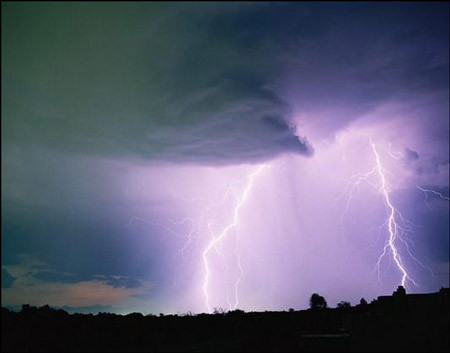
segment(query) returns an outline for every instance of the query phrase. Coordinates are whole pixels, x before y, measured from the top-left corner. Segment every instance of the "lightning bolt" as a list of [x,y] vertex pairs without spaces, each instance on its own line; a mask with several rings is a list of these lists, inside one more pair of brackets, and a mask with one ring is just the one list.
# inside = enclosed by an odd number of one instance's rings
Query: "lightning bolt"
[[[170,227],[163,223],[158,222],[154,222],[140,217],[134,216],[132,216],[128,222],[128,223],[123,226],[127,227],[131,226],[137,222],[148,224],[155,227],[159,227],[165,230],[173,235],[178,238],[183,238],[185,237],[181,235]],[[185,223],[188,219],[186,219],[181,223]]]
[[358,173],[350,177],[350,178],[342,194],[337,199],[335,204],[341,200],[345,195],[348,195],[347,199],[345,204],[343,213],[341,215],[341,225],[345,224],[344,223],[344,219],[349,210],[351,201],[359,194],[360,190],[360,186],[362,182],[369,182],[368,179],[376,173],[376,168],[373,168],[372,170],[366,173]]
[[[202,255],[204,271],[203,292],[205,300],[205,304],[208,312],[212,311],[210,303],[211,297],[209,292],[210,278],[212,272],[209,259],[213,250],[217,251],[217,247],[222,241],[228,237],[232,229],[236,229],[237,245],[239,242],[239,236],[237,230],[239,223],[240,212],[245,203],[254,184],[255,177],[261,173],[267,166],[265,164],[257,167],[255,171],[246,176],[246,184],[241,194],[237,199],[235,206],[234,204],[233,216],[231,222],[223,228],[221,232],[215,234],[209,226],[211,239],[203,250]],[[235,253],[240,274],[234,285],[234,291],[235,301],[234,305],[229,304],[230,309],[235,309],[239,304],[238,287],[243,275],[243,270],[242,268],[238,250],[238,245],[235,248]]]
[[422,191],[425,195],[426,199],[427,202],[428,200],[428,194],[430,193],[436,196],[441,199],[445,200],[450,201],[450,198],[437,191],[430,189],[423,188],[419,186],[416,186],[418,190]]
[[[408,256],[419,266],[434,275],[432,271],[421,263],[413,254],[410,247],[409,241],[406,237],[407,233],[412,233],[413,224],[403,216],[401,212],[395,207],[392,201],[388,180],[389,173],[384,166],[376,145],[369,136],[369,142],[374,158],[374,167],[369,171],[365,173],[358,173],[351,176],[342,194],[338,197],[337,201],[340,201],[343,197],[347,195],[347,197],[341,219],[341,224],[349,209],[351,201],[359,194],[361,183],[366,182],[373,186],[381,195],[384,204],[386,208],[386,218],[381,226],[379,226],[378,239],[386,227],[387,238],[382,249],[382,252],[375,265],[375,269],[380,277],[382,260],[389,255],[389,261],[393,263],[401,276],[399,284],[405,287],[408,282],[418,286],[417,282],[410,275],[401,257],[398,245],[401,243]],[[371,182],[372,178],[376,178],[376,183]]]
[[[235,245],[233,250],[233,255],[236,260],[236,266],[238,273],[232,285],[232,289],[228,290],[228,283],[226,295],[229,310],[233,310],[237,308],[239,304],[239,285],[244,275],[240,254],[240,249],[241,239],[238,230],[240,219],[240,212],[249,196],[254,184],[255,179],[263,170],[272,165],[266,164],[260,164],[253,172],[238,179],[228,183],[213,197],[208,199],[196,197],[190,198],[179,196],[175,196],[182,201],[190,204],[196,202],[206,201],[205,206],[201,209],[200,214],[196,217],[187,217],[177,220],[169,219],[164,222],[155,222],[135,216],[132,217],[126,226],[130,226],[137,222],[148,224],[152,226],[159,227],[178,238],[184,239],[184,244],[179,250],[184,259],[185,253],[194,240],[206,235],[209,240],[206,246],[201,253],[203,268],[203,284],[202,288],[208,313],[213,311],[210,305],[211,298],[210,292],[210,281],[213,271],[210,261],[213,251],[220,257],[224,264],[226,273],[225,278],[228,278],[229,267],[229,257],[222,253],[221,246],[224,245],[224,240],[234,234],[235,238]],[[220,232],[215,231],[213,226],[217,223],[216,214],[217,210],[224,206],[228,207],[228,203],[235,198],[235,201],[232,206],[232,218],[230,222],[224,226]],[[184,235],[174,228],[184,227],[188,227]],[[230,295],[229,291],[233,293],[233,299],[230,299]],[[244,183],[244,189],[240,190],[242,183]]]
[[378,269],[383,258],[386,254],[388,248],[392,254],[392,258],[401,274],[401,284],[404,288],[408,279],[417,286],[417,284],[409,275],[403,264],[396,245],[396,240],[399,235],[399,231],[400,227],[396,217],[399,213],[395,208],[392,203],[390,195],[390,191],[387,184],[385,173],[381,160],[375,145],[370,138],[370,142],[376,161],[376,170],[380,180],[380,184],[379,190],[383,196],[384,202],[387,208],[388,214],[387,222],[389,238],[383,249],[383,251],[377,263]]

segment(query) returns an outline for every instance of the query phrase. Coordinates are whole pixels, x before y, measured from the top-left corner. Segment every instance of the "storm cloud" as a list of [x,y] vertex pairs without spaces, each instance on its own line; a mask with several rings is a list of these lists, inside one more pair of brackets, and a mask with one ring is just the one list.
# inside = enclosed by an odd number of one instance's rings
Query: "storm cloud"
[[411,164],[413,162],[418,159],[419,159],[419,155],[418,152],[415,151],[408,148],[405,148],[403,155],[403,162],[407,165]]
[[15,280],[15,278],[9,274],[9,272],[3,269],[2,268],[1,275],[1,288],[11,288]]
[[[229,164],[266,160],[286,152],[311,155],[313,150],[305,138],[295,129],[289,104],[282,100],[273,88],[276,71],[271,62],[272,55],[264,43],[251,43],[245,37],[252,29],[243,27],[240,21],[231,35],[224,36],[222,32],[228,25],[217,26],[218,13],[208,5],[197,4],[199,9],[186,5],[137,4],[123,7],[89,4],[19,5],[6,6],[8,14],[4,19],[4,27],[8,32],[3,45],[5,56],[3,60],[3,84],[8,87],[3,110],[3,136],[9,141],[22,141],[77,152],[116,157],[120,156],[181,162],[185,161],[214,164]],[[240,5],[228,15],[238,14]]]
[[[441,45],[448,37],[444,12],[438,9],[444,5],[427,6],[410,3],[404,6],[380,3],[367,6],[360,4],[272,4],[168,4],[152,3],[111,5],[96,3],[75,3],[71,4],[6,4],[2,27],[8,34],[2,42],[3,53],[2,82],[8,89],[3,100],[2,138],[12,142],[22,141],[75,152],[115,157],[121,156],[147,159],[208,164],[232,164],[267,160],[284,153],[311,155],[313,150],[302,129],[294,128],[297,122],[306,127],[320,125],[320,132],[311,131],[315,139],[333,134],[384,102],[414,100],[444,91],[448,85],[448,54]],[[426,16],[434,17],[434,23],[417,29],[417,24]]]
[[210,205],[230,184],[237,187],[213,212],[217,232],[230,218],[233,203],[256,164],[268,164],[256,180],[240,215],[243,262],[243,310],[284,309],[306,305],[312,290],[325,295],[329,303],[389,293],[397,286],[396,272],[389,270],[388,279],[373,289],[376,278],[369,275],[379,254],[372,246],[386,210],[377,190],[363,184],[343,217],[344,201],[337,203],[352,176],[372,170],[374,158],[368,138],[376,143],[388,176],[392,200],[415,225],[413,254],[439,274],[432,278],[420,269],[409,266],[421,282],[421,291],[435,291],[448,281],[448,209],[446,200],[422,193],[416,186],[430,187],[448,196],[449,152],[448,86],[449,70],[449,33],[448,2],[355,2],[249,3],[77,2],[59,3],[3,2],[2,7],[2,283],[2,305],[39,304],[79,306],[108,305],[161,312],[204,310],[201,294],[201,249],[210,234],[204,229],[195,234],[184,255],[179,254],[196,219],[209,220]]

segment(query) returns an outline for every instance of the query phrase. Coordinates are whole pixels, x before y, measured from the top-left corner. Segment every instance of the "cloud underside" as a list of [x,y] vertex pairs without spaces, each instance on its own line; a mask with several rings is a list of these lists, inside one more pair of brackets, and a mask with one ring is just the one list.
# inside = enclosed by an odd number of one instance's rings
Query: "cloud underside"
[[[139,103],[129,107],[121,101],[123,97],[110,97],[112,103],[102,102],[112,106],[120,104],[112,111],[101,104],[94,107],[84,106],[82,97],[60,112],[36,114],[39,109],[20,104],[21,93],[15,90],[13,81],[10,90],[7,94],[10,99],[6,110],[21,116],[18,120],[7,120],[4,125],[9,132],[5,137],[9,142],[42,145],[58,150],[109,157],[129,158],[175,162],[190,162],[210,165],[253,163],[271,159],[283,153],[292,153],[307,156],[313,155],[313,149],[306,138],[301,136],[291,121],[291,110],[288,104],[283,101],[271,90],[262,86],[262,82],[252,80],[244,76],[231,80],[224,75],[210,87],[191,87],[176,97],[164,98],[164,102],[151,103],[149,109],[136,108]],[[55,110],[51,101],[58,100],[64,101],[67,97],[45,97],[40,97],[38,105],[44,105],[45,109]],[[151,101],[152,96],[140,98]],[[74,111],[85,111],[78,116]],[[136,109],[140,112],[132,113]]]
[[121,275],[98,275],[78,274],[59,271],[53,269],[43,262],[31,255],[23,254],[18,256],[20,261],[16,264],[2,268],[2,304],[15,306],[27,303],[38,305],[50,304],[59,306],[63,305],[88,306],[100,304],[109,305],[128,298],[136,298],[149,292],[153,284],[147,281],[142,281],[133,277]]
[[[292,124],[292,111],[287,103],[281,99],[273,86],[276,77],[272,61],[273,53],[263,42],[250,46],[247,39],[234,30],[227,34],[211,20],[228,21],[238,14],[237,10],[220,13],[206,5],[200,13],[191,7],[126,6],[119,12],[115,7],[93,6],[42,6],[27,8],[20,6],[10,6],[4,25],[10,32],[2,46],[8,54],[2,64],[3,82],[8,88],[3,97],[6,104],[3,110],[5,132],[1,135],[12,143],[40,144],[57,150],[105,156],[216,164],[251,163],[269,159],[285,152],[311,156],[312,149],[307,140],[301,137]],[[33,16],[33,10],[39,10],[40,16]]]
[[1,278],[1,288],[11,288],[13,284],[15,279],[9,272],[4,269],[2,269]]
[[[318,125],[325,135],[334,133],[385,101],[410,100],[448,90],[448,5],[355,4],[322,6],[318,4],[283,4],[239,5],[139,4],[75,4],[5,4],[2,26],[9,33],[2,38],[2,86],[8,89],[2,91],[2,139],[9,144],[42,144],[58,150],[97,155],[214,164],[246,163],[269,159],[283,153],[312,154],[312,148],[292,124],[297,113],[308,115],[306,123]],[[432,24],[418,28],[417,24],[432,18]]]
[[93,276],[83,276],[53,271],[39,271],[34,274],[34,278],[44,282],[72,283],[76,283],[84,281],[98,281],[103,282],[107,285],[111,286],[115,288],[138,288],[142,286],[141,282],[135,278],[124,276],[99,276],[101,275]]

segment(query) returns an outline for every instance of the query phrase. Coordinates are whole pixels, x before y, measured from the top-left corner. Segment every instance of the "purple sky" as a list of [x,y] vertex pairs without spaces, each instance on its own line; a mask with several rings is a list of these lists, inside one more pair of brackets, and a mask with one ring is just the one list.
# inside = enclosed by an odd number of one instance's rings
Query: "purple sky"
[[405,270],[407,292],[430,292],[449,285],[449,32],[448,3],[232,3],[130,3],[72,3],[2,4],[2,191],[2,306],[15,306],[23,304],[101,308],[121,312],[203,312],[214,309],[275,310],[306,307],[311,293],[318,292],[333,305],[344,299],[355,303],[391,293],[401,282]]

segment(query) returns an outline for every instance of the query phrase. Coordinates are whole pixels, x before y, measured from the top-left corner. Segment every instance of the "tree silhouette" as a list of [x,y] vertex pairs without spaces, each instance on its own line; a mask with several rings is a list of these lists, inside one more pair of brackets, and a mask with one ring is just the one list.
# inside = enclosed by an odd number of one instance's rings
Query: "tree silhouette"
[[337,308],[340,309],[346,310],[347,309],[351,308],[351,303],[348,301],[341,301],[341,302],[337,304]]
[[397,290],[393,293],[393,296],[396,297],[402,297],[406,296],[406,291],[404,287],[402,286],[398,286]]
[[216,315],[224,315],[226,311],[225,310],[225,309],[218,307],[220,308],[216,308],[216,306],[213,310],[213,314]]
[[[349,351],[355,341],[355,350],[392,351],[392,346],[397,351],[412,351],[449,352],[449,332],[448,307],[450,290],[444,289],[437,293],[421,294],[409,301],[407,311],[399,311],[404,298],[383,296],[380,300],[346,309],[348,302],[344,301],[337,305],[338,309],[326,309],[326,300],[316,293],[311,296],[311,307],[318,310],[290,310],[286,312],[245,312],[241,310],[227,311],[218,308],[215,314],[194,314],[190,312],[185,315],[168,314],[159,316],[151,314],[132,313],[125,315],[109,313],[69,314],[65,311],[47,306],[37,307],[24,304],[20,313],[2,308],[2,352],[29,352],[40,351],[57,352],[128,351],[151,352],[184,351],[208,351],[212,348],[218,351],[254,352],[259,351]],[[351,328],[351,341],[349,334]]]
[[327,303],[324,297],[316,293],[315,293],[311,295],[310,302],[310,308],[313,309],[323,309],[327,308]]
[[364,299],[366,298],[361,298],[360,301],[359,305],[360,304],[362,306],[364,306],[368,304],[366,300]]

